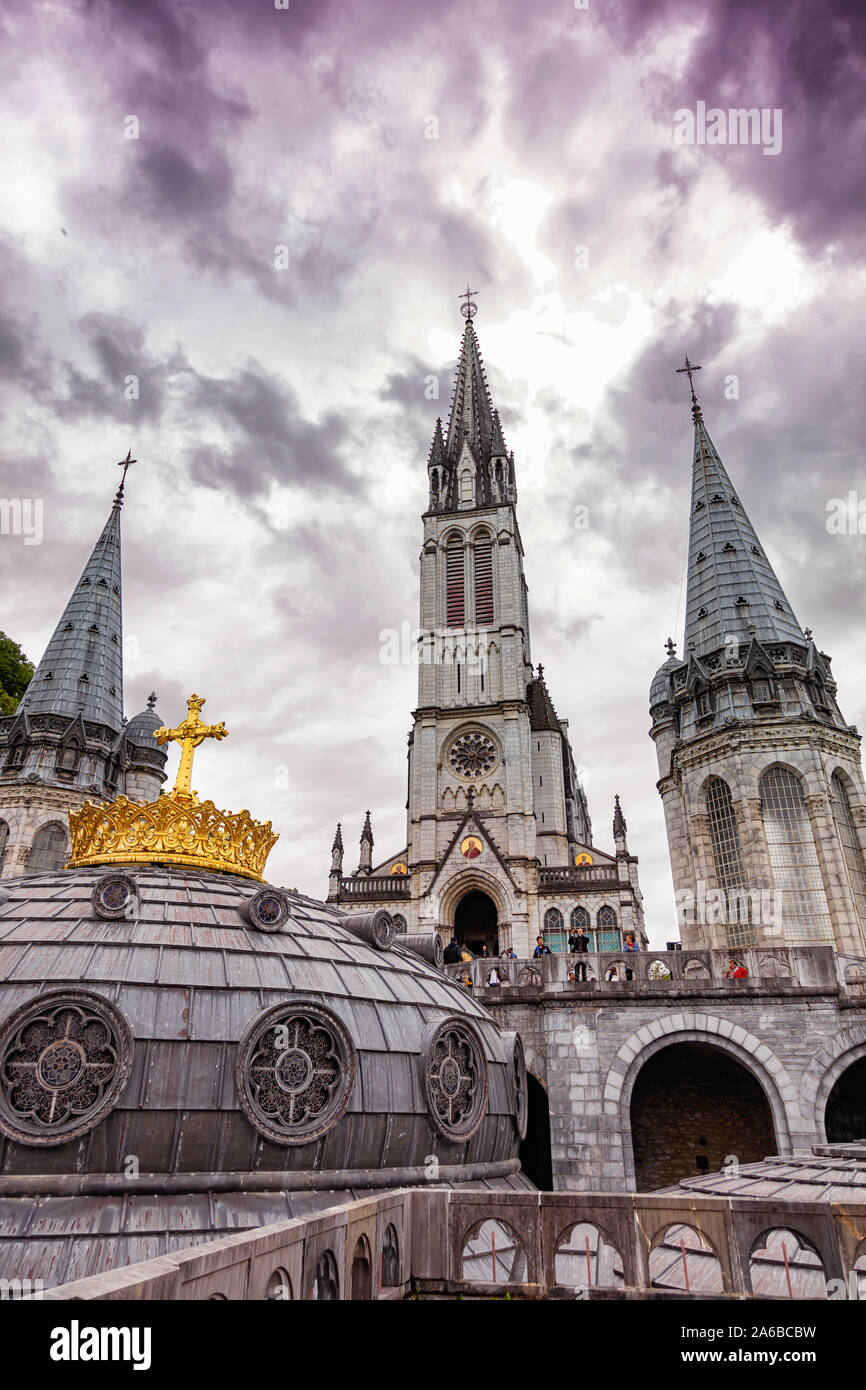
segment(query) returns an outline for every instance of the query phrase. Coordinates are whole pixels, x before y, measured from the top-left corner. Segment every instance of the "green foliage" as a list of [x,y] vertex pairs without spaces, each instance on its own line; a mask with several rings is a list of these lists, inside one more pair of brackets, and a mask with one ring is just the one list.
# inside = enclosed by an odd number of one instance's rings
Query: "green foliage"
[[0,714],[14,714],[34,673],[34,666],[23,653],[20,646],[0,630]]

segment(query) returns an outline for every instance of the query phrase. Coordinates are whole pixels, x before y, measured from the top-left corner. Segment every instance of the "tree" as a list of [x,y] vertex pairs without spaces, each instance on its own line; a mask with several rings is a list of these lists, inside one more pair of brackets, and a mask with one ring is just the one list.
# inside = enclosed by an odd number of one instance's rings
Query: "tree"
[[15,713],[34,673],[34,666],[22,651],[20,646],[0,630],[0,714],[6,715]]

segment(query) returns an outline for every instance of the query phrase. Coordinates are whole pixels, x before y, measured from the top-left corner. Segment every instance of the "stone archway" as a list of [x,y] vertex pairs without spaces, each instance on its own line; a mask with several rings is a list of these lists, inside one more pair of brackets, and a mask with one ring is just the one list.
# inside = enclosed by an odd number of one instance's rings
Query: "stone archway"
[[454,917],[454,932],[459,943],[468,947],[477,957],[485,944],[491,957],[499,955],[498,932],[498,915],[496,905],[490,896],[481,890],[473,887],[461,898],[456,907]]
[[551,1191],[553,1187],[549,1105],[547,1093],[543,1085],[532,1073],[527,1072],[528,1116],[526,1138],[520,1143],[519,1154],[522,1170],[540,1191]]
[[860,1056],[839,1073],[827,1098],[824,1116],[824,1124],[828,1143],[849,1143],[866,1138],[866,1056]]
[[756,1162],[777,1151],[770,1106],[758,1081],[743,1063],[708,1042],[679,1042],[671,1040],[644,1062],[634,1082],[629,1109],[637,1191],[656,1191],[672,1185],[682,1179],[719,1171],[734,1158],[739,1165]]
[[605,1081],[603,1097],[606,1114],[620,1115],[621,1136],[610,1136],[621,1143],[624,1178],[628,1188],[634,1190],[636,1175],[630,1124],[630,1108],[634,1085],[642,1067],[651,1056],[672,1043],[698,1042],[712,1045],[739,1062],[758,1082],[770,1109],[778,1153],[791,1153],[793,1134],[797,1143],[803,1143],[798,1091],[785,1068],[767,1045],[743,1028],[715,1015],[678,1013],[659,1018],[637,1030],[621,1045],[610,1067]]

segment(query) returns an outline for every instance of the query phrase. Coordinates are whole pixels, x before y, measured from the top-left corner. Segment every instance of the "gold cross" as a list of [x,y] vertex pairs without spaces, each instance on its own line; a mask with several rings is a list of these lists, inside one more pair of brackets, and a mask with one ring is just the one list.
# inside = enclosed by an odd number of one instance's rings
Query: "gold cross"
[[206,738],[225,739],[228,735],[223,722],[207,726],[199,715],[206,698],[194,694],[187,700],[188,716],[177,728],[172,729],[162,726],[154,731],[154,736],[160,746],[172,740],[180,743],[182,747],[180,763],[174,788],[171,794],[175,799],[192,800],[197,796],[191,789],[191,779],[194,751]]

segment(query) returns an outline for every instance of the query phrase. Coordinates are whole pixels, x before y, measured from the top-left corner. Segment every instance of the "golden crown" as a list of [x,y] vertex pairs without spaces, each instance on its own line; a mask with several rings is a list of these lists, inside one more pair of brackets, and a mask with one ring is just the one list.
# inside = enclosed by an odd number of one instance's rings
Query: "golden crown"
[[188,717],[175,730],[163,726],[153,732],[158,743],[179,742],[182,750],[176,782],[171,792],[152,802],[134,802],[122,794],[107,806],[86,801],[80,810],[68,812],[72,843],[70,867],[101,864],[159,862],[227,872],[261,881],[267,857],[279,837],[270,824],[255,821],[246,809],[238,813],[219,810],[211,800],[200,801],[191,784],[194,749],[206,738],[223,739],[229,735],[223,723],[207,726],[199,717],[205,699],[194,694],[188,701]]

